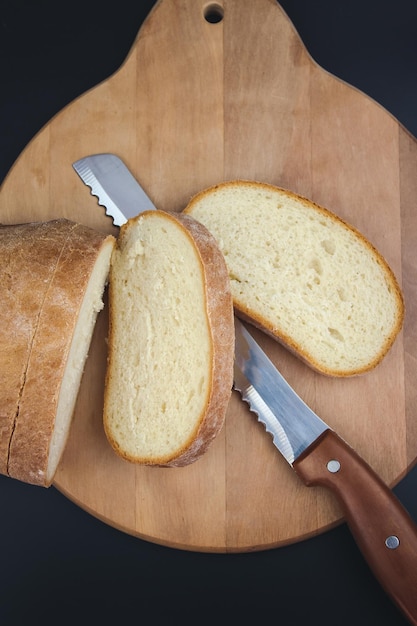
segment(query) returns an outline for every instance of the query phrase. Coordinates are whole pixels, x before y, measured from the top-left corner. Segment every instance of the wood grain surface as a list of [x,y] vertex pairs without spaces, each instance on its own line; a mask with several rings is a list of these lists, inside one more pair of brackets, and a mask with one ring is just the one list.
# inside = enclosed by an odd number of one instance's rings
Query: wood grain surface
[[[317,374],[257,330],[254,335],[303,399],[365,458],[389,485],[395,485],[417,458],[416,382],[417,330],[417,256],[413,247],[417,237],[417,147],[415,139],[384,109],[367,96],[324,71],[311,58],[281,7],[274,0],[225,0],[210,4],[203,0],[160,0],[145,21],[125,62],[114,75],[70,104],[50,121],[27,146],[4,181],[0,196],[0,222],[11,223],[66,217],[106,232],[118,233],[71,167],[74,161],[91,153],[114,152],[124,160],[159,208],[181,211],[194,193],[214,183],[235,178],[259,180],[289,188],[330,209],[362,231],[385,256],[402,285],[407,309],[404,329],[384,361],[371,373],[349,380],[330,379]],[[182,469],[140,468],[119,459],[109,447],[102,428],[102,405],[106,356],[107,308],[99,316],[76,407],[70,437],[56,477],[55,486],[83,508],[109,524],[150,541],[189,550],[231,552],[258,550],[287,544],[326,530],[341,521],[343,515],[330,495],[320,488],[305,488],[277,452],[269,436],[233,392],[224,428],[208,453],[196,463]],[[224,18],[215,24],[206,19],[208,8]]]

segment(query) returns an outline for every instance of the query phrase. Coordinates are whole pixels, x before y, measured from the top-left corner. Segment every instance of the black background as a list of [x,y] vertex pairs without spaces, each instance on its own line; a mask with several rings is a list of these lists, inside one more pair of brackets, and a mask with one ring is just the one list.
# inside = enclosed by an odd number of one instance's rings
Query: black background
[[[0,476],[0,625],[36,624],[118,624],[124,621],[162,623],[204,623],[246,619],[292,626],[311,624],[323,626],[400,626],[407,623],[369,572],[345,524],[315,538],[286,547],[255,553],[231,555],[193,553],[151,544],[111,528],[71,503],[53,487],[46,490]],[[47,0],[0,0],[0,182],[34,134],[68,103],[115,72],[125,58],[153,2],[120,0],[110,3],[93,0],[66,2]],[[413,0],[283,0],[280,4],[290,17],[313,58],[324,68],[372,97],[397,118],[413,135],[417,137],[417,3]],[[412,470],[394,491],[417,521],[417,469]]]

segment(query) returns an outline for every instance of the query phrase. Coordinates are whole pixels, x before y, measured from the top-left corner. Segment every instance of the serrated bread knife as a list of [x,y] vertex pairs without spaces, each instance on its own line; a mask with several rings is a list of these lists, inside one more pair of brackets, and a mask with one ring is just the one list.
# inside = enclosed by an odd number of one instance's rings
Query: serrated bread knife
[[[384,589],[413,624],[417,625],[417,527],[405,509],[387,486],[355,451],[348,445],[304,403],[285,380],[242,323],[235,317],[235,332],[236,336],[234,386],[272,436],[275,445],[306,485],[321,485],[330,489],[342,505],[346,520],[357,543],[372,570]],[[114,221],[119,226],[142,211],[156,208],[121,160],[113,154],[99,154],[86,157],[73,164],[75,170]]]

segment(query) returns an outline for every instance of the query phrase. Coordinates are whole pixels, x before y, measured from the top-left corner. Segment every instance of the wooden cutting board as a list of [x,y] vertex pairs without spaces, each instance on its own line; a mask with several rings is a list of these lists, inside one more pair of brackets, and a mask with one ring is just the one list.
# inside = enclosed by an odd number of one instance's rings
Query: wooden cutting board
[[[48,123],[22,153],[3,184],[0,199],[0,222],[9,223],[66,217],[107,232],[118,233],[71,167],[72,162],[90,153],[113,152],[123,158],[159,208],[181,211],[194,193],[216,182],[236,178],[255,179],[287,187],[329,208],[361,230],[386,257],[403,286],[407,309],[404,329],[382,364],[365,376],[348,380],[330,379],[316,374],[277,344],[256,331],[255,336],[304,400],[359,452],[390,486],[396,484],[417,458],[417,314],[417,258],[414,247],[417,236],[417,145],[415,139],[387,112],[367,96],[325,72],[310,57],[285,13],[274,0],[160,0],[146,19],[125,62],[114,75],[69,105]],[[207,454],[193,465],[179,469],[137,467],[117,458],[106,441],[101,420],[106,354],[107,308],[99,316],[75,412],[69,440],[54,485],[83,508],[113,526],[150,541],[190,550],[232,552],[263,549],[297,541],[328,529],[342,520],[341,512],[330,495],[319,488],[305,488],[276,451],[270,437],[233,392],[224,428]],[[207,12],[224,17],[215,24],[206,19]]]

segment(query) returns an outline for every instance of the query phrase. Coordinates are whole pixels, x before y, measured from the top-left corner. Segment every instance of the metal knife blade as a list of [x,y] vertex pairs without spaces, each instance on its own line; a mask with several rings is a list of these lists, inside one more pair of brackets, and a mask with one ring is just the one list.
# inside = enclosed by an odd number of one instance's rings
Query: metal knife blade
[[417,625],[417,526],[395,496],[364,460],[303,402],[282,376],[241,322],[235,318],[235,388],[272,435],[274,443],[306,485],[322,485],[331,490],[342,506],[346,520],[358,545],[379,582],[412,623]]
[[103,153],[85,157],[73,163],[73,167],[85,184],[91,188],[91,194],[97,196],[99,204],[106,208],[106,214],[112,217],[114,225],[121,226],[130,218],[146,210],[156,209],[155,206],[120,158],[112,153]]
[[[380,583],[413,625],[417,626],[417,528],[410,516],[387,486],[354,450],[347,444],[304,403],[281,375],[239,320],[235,318],[236,345],[235,352],[235,387],[271,434],[276,446],[306,485],[322,485],[332,490],[342,506],[346,519],[358,545]],[[77,161],[73,166],[85,184],[91,187],[92,193],[113,217],[115,225],[121,225],[129,218],[145,210],[156,208],[121,160],[113,154],[97,154]]]
[[305,449],[310,445],[325,431],[329,428],[297,395],[239,320],[235,319],[235,354],[234,387],[241,393],[242,397],[249,405],[273,437],[274,443],[291,465]]

